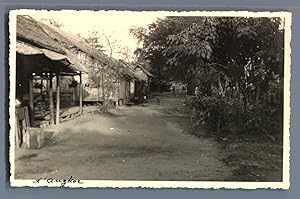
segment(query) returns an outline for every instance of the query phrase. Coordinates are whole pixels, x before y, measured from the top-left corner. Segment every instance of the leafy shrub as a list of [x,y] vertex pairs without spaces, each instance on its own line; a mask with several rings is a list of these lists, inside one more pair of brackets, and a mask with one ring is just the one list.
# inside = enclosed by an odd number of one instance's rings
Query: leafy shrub
[[206,125],[210,129],[215,132],[231,132],[235,131],[242,132],[251,132],[274,133],[278,131],[280,124],[280,118],[279,107],[275,106],[265,103],[258,103],[254,105],[250,106],[245,111],[245,108],[239,99],[235,98],[222,97],[217,95],[210,96],[201,94],[196,96],[188,97],[186,101],[186,105],[190,108],[191,112],[191,119],[195,126],[202,125]]
[[258,103],[253,106],[250,106],[247,116],[248,116],[248,119],[245,124],[245,128],[256,132],[271,133],[275,133],[281,130],[280,128],[281,120],[281,116],[280,111],[278,106],[272,106],[268,104],[264,103]]

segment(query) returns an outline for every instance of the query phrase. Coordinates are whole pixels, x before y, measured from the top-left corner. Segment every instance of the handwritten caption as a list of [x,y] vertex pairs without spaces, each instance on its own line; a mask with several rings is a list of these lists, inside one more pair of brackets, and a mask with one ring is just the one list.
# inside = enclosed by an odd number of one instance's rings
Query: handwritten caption
[[73,178],[73,176],[68,177],[70,178],[50,178],[52,177],[39,178],[35,180],[34,179],[34,183],[41,183],[45,182],[49,184],[53,184],[58,183],[63,187],[67,184],[83,184],[83,182],[78,179]]

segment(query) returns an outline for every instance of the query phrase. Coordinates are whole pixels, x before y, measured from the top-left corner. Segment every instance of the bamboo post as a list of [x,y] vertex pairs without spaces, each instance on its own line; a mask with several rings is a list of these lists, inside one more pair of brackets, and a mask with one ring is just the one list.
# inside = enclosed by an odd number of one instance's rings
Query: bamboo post
[[43,93],[43,79],[41,79],[41,87],[40,90],[41,88],[40,92],[41,90],[41,96]]
[[80,76],[79,91],[79,101],[80,111],[79,109],[80,113],[81,114],[82,114],[83,108],[82,106],[83,94],[82,79],[82,74],[80,71]]
[[99,97],[99,87],[100,87],[98,83],[97,88],[97,96],[96,101],[97,99],[97,104],[99,104],[99,100],[100,102]]
[[49,98],[50,106],[49,104],[50,114],[50,121],[51,125],[54,125],[54,109],[53,94],[53,88],[52,75],[50,75],[48,82],[49,80],[49,85],[48,83],[49,87],[48,86],[49,90]]
[[49,81],[50,80],[46,79],[46,91],[45,89],[47,95],[48,93],[49,95]]
[[30,75],[29,80],[29,100],[30,116],[30,125],[34,124],[33,123],[34,108],[33,93],[33,77],[34,76]]
[[149,76],[147,80],[147,85],[146,92],[147,94],[146,93],[147,99],[150,98],[150,78]]
[[60,85],[59,78],[59,74],[56,75],[56,81],[57,79],[56,84],[56,124],[57,126],[60,122]]

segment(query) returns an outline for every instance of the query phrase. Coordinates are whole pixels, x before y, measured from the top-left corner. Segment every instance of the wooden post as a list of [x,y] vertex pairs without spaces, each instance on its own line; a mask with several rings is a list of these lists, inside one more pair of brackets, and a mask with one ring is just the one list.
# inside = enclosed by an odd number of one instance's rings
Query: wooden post
[[60,122],[60,89],[59,74],[56,75],[56,81],[57,79],[56,84],[56,124],[57,126]]
[[50,108],[49,106],[50,112],[50,124],[53,125],[54,125],[54,109],[53,94],[53,85],[52,78],[53,78],[51,74],[48,81],[49,81],[49,85],[48,83],[49,87],[48,86],[49,90],[49,94]]
[[150,98],[150,77],[148,77],[148,83],[147,87],[148,85],[147,90],[147,98]]
[[41,87],[40,90],[41,88],[40,92],[41,90],[41,96],[43,93],[43,79],[41,79]]
[[95,104],[99,104],[99,100],[100,102],[99,97],[99,87],[100,87],[98,83],[97,88],[97,99],[96,97],[97,103]]
[[29,80],[29,106],[30,112],[29,110],[30,114],[30,125],[34,124],[33,123],[34,109],[33,93],[33,77],[34,76],[30,75]]
[[21,131],[18,117],[16,117],[15,120],[15,134],[16,144],[18,148],[20,148],[22,143],[22,135]]
[[47,95],[48,93],[49,95],[49,81],[50,80],[46,79],[46,91],[45,89]]
[[46,91],[47,93],[46,94],[50,93],[49,92],[49,82],[46,78]]
[[83,93],[82,78],[82,74],[80,71],[80,76],[79,91],[79,103],[80,109],[80,113],[81,115],[83,110],[82,103],[83,97]]

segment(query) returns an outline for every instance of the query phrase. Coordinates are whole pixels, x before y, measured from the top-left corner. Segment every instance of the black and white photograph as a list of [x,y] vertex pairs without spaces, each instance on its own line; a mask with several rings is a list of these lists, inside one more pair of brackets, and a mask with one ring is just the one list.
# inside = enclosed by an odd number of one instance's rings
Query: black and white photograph
[[291,12],[201,11],[160,11],[24,10],[10,10],[9,23],[9,68],[10,180],[11,186],[54,187],[103,187],[122,188],[128,187],[161,188],[241,188],[245,189],[268,188],[289,189],[289,160],[290,156],[289,125],[290,116]]

